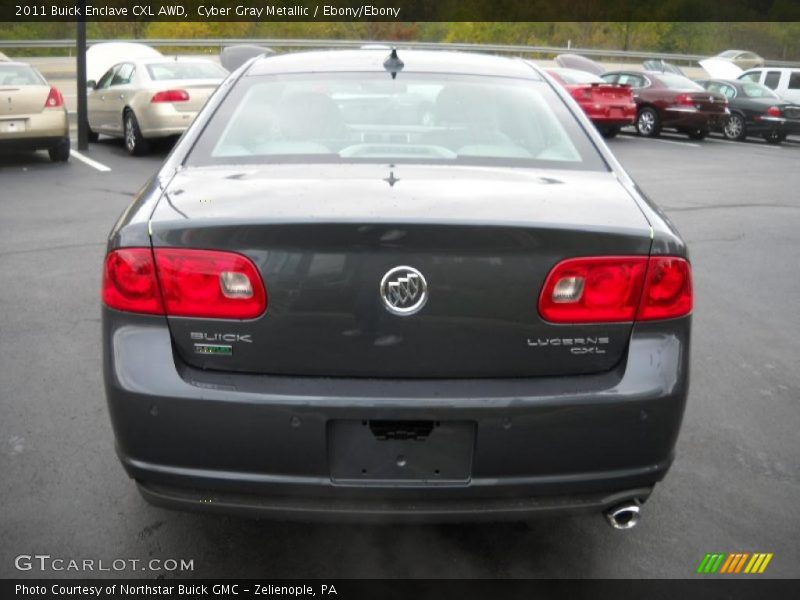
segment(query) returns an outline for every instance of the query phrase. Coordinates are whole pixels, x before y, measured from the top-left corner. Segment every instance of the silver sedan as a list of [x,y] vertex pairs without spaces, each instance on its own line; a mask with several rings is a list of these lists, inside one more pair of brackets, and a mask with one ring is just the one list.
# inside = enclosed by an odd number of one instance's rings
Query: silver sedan
[[149,150],[149,140],[183,134],[209,97],[227,75],[227,71],[213,61],[202,59],[176,59],[158,58],[124,62],[114,65],[97,81],[88,81],[88,117],[91,141],[97,141],[99,134],[123,138],[127,151],[133,155],[143,155]]

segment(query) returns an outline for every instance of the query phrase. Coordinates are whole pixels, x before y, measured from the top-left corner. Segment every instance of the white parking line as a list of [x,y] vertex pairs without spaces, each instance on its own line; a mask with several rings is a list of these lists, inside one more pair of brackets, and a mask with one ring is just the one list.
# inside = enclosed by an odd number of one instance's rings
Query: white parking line
[[107,172],[111,171],[111,168],[90,158],[75,150],[71,150],[70,155],[91,167],[99,171],[103,172]]
[[688,142],[682,142],[669,140],[665,139],[655,138],[648,138],[644,137],[640,139],[654,142],[665,143],[674,145],[678,145],[684,147],[691,147],[698,148],[702,145]]
[[735,145],[742,148],[757,149],[762,149],[781,150],[781,145],[773,145],[765,143],[751,143],[738,141],[726,140],[715,138],[708,138],[707,143],[713,143]]

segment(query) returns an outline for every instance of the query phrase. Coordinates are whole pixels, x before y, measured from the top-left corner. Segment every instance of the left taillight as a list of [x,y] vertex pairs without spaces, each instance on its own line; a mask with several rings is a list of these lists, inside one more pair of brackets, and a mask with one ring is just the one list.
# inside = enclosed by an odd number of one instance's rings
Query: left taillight
[[545,321],[556,323],[585,323],[622,322],[673,318],[690,314],[692,307],[691,270],[688,262],[681,257],[607,256],[603,257],[586,257],[567,259],[557,264],[548,275],[539,297],[539,313]]
[[780,117],[782,113],[780,107],[776,106],[772,106],[767,109],[767,113],[769,116],[776,117]]
[[571,94],[576,100],[581,101],[592,100],[593,96],[591,87],[579,87],[571,89]]
[[62,95],[56,87],[51,87],[47,98],[45,103],[44,108],[54,108],[63,107],[64,104]]
[[245,256],[233,252],[172,248],[131,248],[112,251],[107,257],[103,287],[103,300],[107,306],[124,311],[187,317],[206,318],[249,319],[259,316],[266,310],[267,296],[263,282],[254,264]]
[[102,300],[106,306],[121,311],[152,314],[164,314],[152,252],[149,248],[125,248],[111,251],[106,257],[102,285]]

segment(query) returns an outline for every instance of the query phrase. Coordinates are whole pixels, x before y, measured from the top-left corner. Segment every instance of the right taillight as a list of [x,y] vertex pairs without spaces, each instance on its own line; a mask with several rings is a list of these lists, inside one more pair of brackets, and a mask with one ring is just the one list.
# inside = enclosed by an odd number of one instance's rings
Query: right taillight
[[51,87],[47,98],[45,104],[44,108],[58,108],[63,107],[64,104],[62,95],[56,87]]
[[668,319],[687,315],[692,311],[693,300],[690,264],[684,258],[664,256],[662,257],[650,257],[645,285],[636,319],[643,320]]
[[558,263],[548,275],[539,297],[538,311],[544,320],[555,323],[587,323],[620,322],[674,318],[688,314],[692,308],[691,269],[686,259],[675,257],[614,256],[571,258]]
[[180,89],[171,89],[169,90],[159,91],[152,96],[151,103],[165,103],[184,102],[190,99],[189,93],[187,91]]
[[235,319],[250,319],[262,315],[267,305],[266,290],[257,269],[250,259],[237,253],[223,251],[175,248],[124,248],[110,252],[106,259],[103,281],[103,301],[108,307],[122,311],[185,317]]

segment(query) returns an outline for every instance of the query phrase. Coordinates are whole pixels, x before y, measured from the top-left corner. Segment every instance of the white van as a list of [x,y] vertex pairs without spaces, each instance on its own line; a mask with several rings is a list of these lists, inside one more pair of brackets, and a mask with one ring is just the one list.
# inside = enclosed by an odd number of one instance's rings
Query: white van
[[800,104],[800,68],[788,68],[764,67],[750,69],[737,76],[739,80],[749,81],[761,84],[771,89],[777,94],[785,100]]

